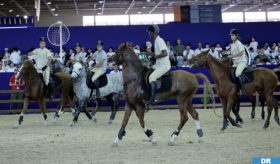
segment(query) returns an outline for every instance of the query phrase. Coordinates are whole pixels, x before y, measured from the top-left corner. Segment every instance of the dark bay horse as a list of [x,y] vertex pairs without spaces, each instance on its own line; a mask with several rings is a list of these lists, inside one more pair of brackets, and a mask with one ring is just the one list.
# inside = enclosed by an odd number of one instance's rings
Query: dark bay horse
[[[132,110],[135,110],[141,126],[143,130],[146,135],[151,141],[154,145],[157,142],[153,135],[153,131],[149,129],[145,126],[144,116],[145,110],[145,105],[144,100],[148,98],[149,93],[142,88],[142,79],[144,76],[142,72],[145,68],[142,64],[138,57],[134,52],[130,44],[124,43],[119,48],[116,53],[112,58],[116,64],[122,64],[123,68],[124,91],[126,96],[125,103],[125,112],[121,127],[117,136],[113,144],[117,145],[120,140],[122,139],[126,132],[125,129],[131,114]],[[210,83],[207,78],[207,77],[202,74],[197,74],[195,75],[185,71],[179,70],[171,72],[172,80],[172,86],[170,90],[166,92],[161,93],[157,93],[156,98],[157,102],[161,102],[166,100],[172,97],[175,97],[179,106],[180,118],[180,122],[176,130],[172,133],[170,138],[169,145],[174,145],[176,138],[187,121],[188,119],[188,111],[192,117],[195,121],[198,136],[201,137],[203,136],[203,132],[200,126],[199,119],[199,114],[193,109],[192,100],[193,96],[196,92],[198,87],[198,83],[197,78],[199,77],[203,79],[207,84],[209,92],[211,89]]]
[[[194,57],[188,62],[194,67],[200,67],[205,66],[209,71],[211,75],[215,82],[215,88],[221,100],[223,108],[223,125],[221,130],[225,130],[228,125],[228,119],[232,125],[237,127],[241,127],[230,115],[230,113],[238,99],[238,97],[236,94],[238,89],[236,85],[230,80],[230,73],[231,67],[217,60],[209,54],[209,51],[205,51]],[[278,80],[276,74],[271,70],[264,68],[256,68],[253,73],[254,79],[252,82],[245,84],[244,89],[245,87],[245,92],[246,96],[251,97],[257,92],[264,95],[265,100],[266,98],[267,108],[268,114],[265,122],[264,127],[265,128],[269,127],[270,119],[273,108],[273,100],[272,96],[275,89],[277,85]],[[280,126],[278,112],[278,107],[275,111],[275,119]]]
[[[31,61],[25,61],[19,70],[17,76],[16,74],[16,79],[23,77],[25,78],[27,84],[24,90],[24,103],[17,125],[14,127],[17,128],[21,125],[22,125],[24,114],[27,111],[30,101],[36,101],[39,103],[40,109],[42,112],[45,122],[46,125],[47,123],[46,105],[45,98],[46,92],[46,88],[41,75],[38,73],[33,64]],[[64,100],[68,99],[69,102],[73,102],[72,99],[74,97],[73,92],[71,85],[64,81],[65,83],[61,84],[61,85],[56,87],[56,90],[60,91],[64,97],[64,98],[61,99],[61,104],[64,104]]]

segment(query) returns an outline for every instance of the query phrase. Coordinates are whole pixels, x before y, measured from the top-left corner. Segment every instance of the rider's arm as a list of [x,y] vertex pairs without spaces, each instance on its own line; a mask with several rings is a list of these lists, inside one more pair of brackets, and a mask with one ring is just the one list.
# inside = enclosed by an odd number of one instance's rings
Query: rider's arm
[[102,66],[105,60],[105,59],[99,62],[100,63],[95,64],[94,68],[97,68]]
[[233,58],[241,56],[244,54],[244,50],[240,51],[239,53],[231,55],[231,56],[228,57]]
[[158,55],[153,56],[157,59],[165,57],[168,55],[167,52],[167,50],[162,50],[160,54]]

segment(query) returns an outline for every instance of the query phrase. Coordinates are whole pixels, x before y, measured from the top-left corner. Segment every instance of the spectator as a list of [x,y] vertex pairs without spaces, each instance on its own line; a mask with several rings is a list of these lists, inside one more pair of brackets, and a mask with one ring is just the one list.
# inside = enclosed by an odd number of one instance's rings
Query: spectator
[[264,52],[264,53],[268,58],[270,54],[270,50],[271,50],[268,43],[265,43],[263,48]]
[[13,64],[14,62],[14,64],[17,68],[19,66],[21,62],[21,58],[20,54],[21,52],[17,49],[19,48],[13,48],[11,55],[10,54],[10,59]]
[[197,55],[201,53],[202,49],[202,43],[200,42],[199,41],[197,49],[195,51],[195,55]]
[[88,47],[87,52],[92,58],[93,54],[92,49],[90,48],[89,49]]
[[177,44],[174,49],[175,49],[177,64],[177,66],[181,67],[183,64],[184,57],[183,59],[183,57],[184,45],[182,44],[180,39],[177,39]]
[[48,49],[50,52],[52,56],[53,58],[54,56],[53,48],[52,47],[48,47]]
[[9,72],[14,72],[15,70],[16,69],[17,69],[12,61],[10,64],[10,68],[6,71]]
[[184,49],[183,55],[186,61],[187,61],[193,57],[195,55],[193,50],[191,48],[190,44],[187,44],[185,50]]
[[217,43],[215,48],[215,52],[216,50],[220,55],[220,52],[224,49],[221,48],[220,43]]
[[219,54],[215,49],[215,48],[214,44],[212,47],[211,45],[211,48],[209,52],[210,55],[214,57],[214,58],[219,60],[220,59]]
[[205,47],[202,51],[206,51],[210,49],[210,46],[208,42],[207,44],[206,42]]
[[176,66],[177,64],[175,53],[175,51],[169,40],[167,40],[166,43],[167,47],[167,51],[168,51],[171,64],[171,66]]
[[271,63],[276,63],[275,58],[279,56],[279,52],[277,50],[276,52],[276,47],[272,47],[270,53],[270,55],[269,55],[271,59]]
[[254,48],[253,49],[256,53],[258,49],[258,42],[257,42],[255,37],[251,37],[251,41],[249,45],[250,48]]
[[10,55],[9,50],[10,49],[6,48],[4,50],[4,55],[3,59],[7,61],[11,60],[10,59]]
[[253,47],[250,47],[249,50],[250,55],[252,60],[254,60],[257,55],[257,51],[255,51]]
[[[17,91],[22,90],[24,85],[25,85],[24,79],[19,79],[19,81],[16,80],[16,75],[18,70],[16,69],[14,69],[14,76],[13,74],[10,78],[9,85],[11,87],[12,91]],[[15,100],[22,100],[23,94],[19,92],[13,92],[12,94],[11,92],[11,96],[10,100],[12,101]],[[22,103],[12,103],[11,101],[10,106],[10,110],[15,109],[21,109],[22,107]]]
[[62,51],[63,52],[59,53],[58,57],[59,61],[63,64],[65,64],[66,56],[65,48],[63,46]]
[[5,60],[3,62],[3,69],[7,72],[10,68],[9,64],[8,66],[8,62],[9,61]]
[[275,60],[275,64],[280,65],[280,61],[279,56],[276,56]]
[[121,73],[121,71],[119,71],[119,69],[117,65],[115,65],[114,64],[113,69],[114,70],[110,71],[110,74],[114,74]]
[[69,49],[69,54],[70,58],[68,59],[72,60],[75,60],[75,54],[73,49],[71,49],[73,48]]
[[[110,46],[109,51],[107,54],[108,59],[109,58],[115,55],[115,53],[113,47],[111,47]],[[140,52],[140,48],[139,46],[139,50]]]
[[6,70],[2,67],[2,63],[0,63],[0,73],[6,72]]
[[264,49],[262,48],[261,48],[258,53],[258,55],[254,58],[259,58],[261,64],[263,60],[266,60],[267,62],[268,58],[264,53]]

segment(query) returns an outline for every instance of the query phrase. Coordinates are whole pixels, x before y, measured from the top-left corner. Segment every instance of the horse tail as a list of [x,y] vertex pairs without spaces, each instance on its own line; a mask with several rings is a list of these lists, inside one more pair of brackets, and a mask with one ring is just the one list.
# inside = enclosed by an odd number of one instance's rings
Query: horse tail
[[216,104],[214,94],[214,92],[211,86],[211,84],[207,77],[203,74],[201,73],[196,73],[198,74],[194,74],[196,78],[200,78],[205,82],[207,90],[209,93],[212,100],[213,106],[213,111],[216,116],[221,118],[221,116],[217,114],[215,108],[216,110]]

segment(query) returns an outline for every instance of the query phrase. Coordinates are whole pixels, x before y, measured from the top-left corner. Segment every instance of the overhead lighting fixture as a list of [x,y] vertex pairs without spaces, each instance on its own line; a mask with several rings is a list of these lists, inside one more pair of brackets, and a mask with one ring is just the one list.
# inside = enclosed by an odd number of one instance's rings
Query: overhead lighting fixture
[[26,19],[29,17],[26,15],[24,15],[23,18]]
[[103,3],[103,1],[99,1],[99,3]]
[[55,15],[54,13],[54,16],[58,16],[57,12]]
[[102,13],[97,13],[99,15]]
[[258,9],[260,11],[263,9]]
[[55,11],[57,9],[53,8],[52,7],[51,11]]
[[100,10],[103,8],[98,8]]
[[278,4],[275,3],[272,5],[276,6]]
[[147,2],[150,2],[152,0],[147,0]]
[[51,2],[47,2],[48,5],[53,4]]
[[145,6],[141,7],[144,9],[147,7]]
[[1,3],[0,6],[3,6],[4,4],[5,3]]
[[138,12],[138,14],[141,14],[143,12]]
[[9,12],[13,12],[13,10],[9,10]]
[[235,5],[231,4],[229,5],[232,7]]
[[21,15],[16,15],[16,17],[19,17]]

